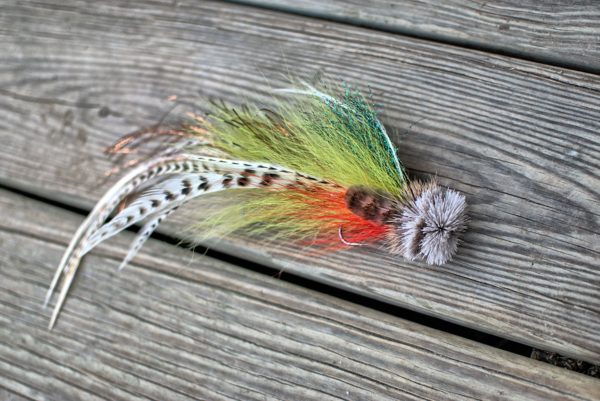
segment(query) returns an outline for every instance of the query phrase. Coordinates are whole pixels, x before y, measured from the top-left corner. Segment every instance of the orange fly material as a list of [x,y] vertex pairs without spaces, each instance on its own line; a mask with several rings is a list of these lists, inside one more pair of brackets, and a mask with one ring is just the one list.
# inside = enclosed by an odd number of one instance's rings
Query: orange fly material
[[369,243],[382,239],[387,231],[386,226],[376,224],[370,221],[365,220],[354,214],[345,205],[345,189],[341,188],[337,190],[329,188],[292,188],[288,192],[291,197],[302,203],[304,207],[290,211],[288,217],[298,221],[318,221],[320,229],[318,237],[310,244],[321,246],[328,250],[335,250],[348,246],[342,242],[339,232],[341,226],[344,240],[353,243]]

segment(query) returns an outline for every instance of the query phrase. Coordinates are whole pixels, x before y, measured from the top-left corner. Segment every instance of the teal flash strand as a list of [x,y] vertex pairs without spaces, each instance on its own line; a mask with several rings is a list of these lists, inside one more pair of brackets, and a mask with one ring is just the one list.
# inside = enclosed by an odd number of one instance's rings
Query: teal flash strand
[[[333,100],[324,99],[325,103],[338,118],[338,120],[330,119],[329,123],[335,127],[341,120],[347,129],[353,133],[353,137],[361,142],[370,150],[375,151],[376,145],[369,141],[374,137],[365,131],[377,133],[378,144],[388,151],[390,157],[395,158],[394,149],[389,148],[377,117],[377,114],[374,109],[360,92],[344,82],[342,82],[343,90],[342,98]],[[390,173],[395,175],[395,171],[390,165],[386,164],[381,166]],[[346,107],[341,106],[346,105]]]

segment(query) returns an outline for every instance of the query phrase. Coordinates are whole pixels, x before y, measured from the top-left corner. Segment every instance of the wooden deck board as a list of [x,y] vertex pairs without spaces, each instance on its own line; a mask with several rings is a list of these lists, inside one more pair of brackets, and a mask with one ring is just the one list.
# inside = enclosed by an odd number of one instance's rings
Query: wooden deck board
[[543,2],[532,0],[506,0],[498,1],[474,0],[466,2],[461,0],[373,0],[366,2],[358,0],[336,0],[330,1],[308,0],[235,0],[236,3],[249,4],[343,22],[446,42],[510,55],[597,73],[600,73],[600,47],[597,40],[600,35],[600,5],[594,0],[571,2]]
[[[272,86],[280,88],[289,72],[309,77],[317,71],[372,87],[376,101],[385,104],[384,116],[399,146],[400,157],[413,172],[436,174],[443,183],[465,192],[470,204],[471,224],[456,261],[438,269],[407,262],[373,249],[355,249],[322,257],[310,257],[291,246],[234,238],[213,246],[217,249],[371,297],[536,346],[590,361],[600,362],[600,280],[597,269],[600,252],[600,217],[597,200],[600,195],[598,127],[600,119],[600,79],[595,76],[339,24],[216,2],[181,4],[157,1],[148,4],[134,1],[122,6],[81,2],[71,5],[21,2],[5,7],[0,18],[0,140],[0,183],[52,199],[89,209],[114,180],[101,178],[111,166],[100,150],[122,134],[156,122],[172,105],[163,99],[175,94],[183,104],[173,114],[203,109],[197,93],[239,102],[245,99],[264,100],[268,89],[266,75]],[[162,231],[176,236],[186,219],[181,215]]]
[[384,400],[530,400],[592,401],[600,391],[600,381],[542,363],[437,331],[262,275],[151,239],[144,254],[130,268],[117,273],[118,260],[134,235],[126,232],[124,239],[101,246],[88,260],[56,328],[51,332],[46,329],[49,312],[41,307],[46,286],[70,236],[83,217],[6,191],[0,191],[0,390],[5,399],[60,400],[204,399],[217,400],[311,400],[369,399]]

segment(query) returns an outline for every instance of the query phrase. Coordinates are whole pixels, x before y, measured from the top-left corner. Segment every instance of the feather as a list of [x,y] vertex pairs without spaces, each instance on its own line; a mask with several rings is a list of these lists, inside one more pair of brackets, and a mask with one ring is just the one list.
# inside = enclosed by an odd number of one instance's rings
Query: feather
[[[127,265],[158,226],[169,214],[192,199],[203,196],[213,204],[225,204],[220,208],[197,207],[198,217],[186,233],[188,239],[213,237],[240,230],[254,236],[268,233],[270,238],[317,246],[328,251],[382,240],[389,251],[413,260],[439,265],[453,259],[466,224],[466,201],[464,196],[435,182],[410,181],[397,155],[395,147],[370,102],[357,91],[347,86],[336,96],[328,86],[316,87],[300,80],[300,87],[279,90],[285,100],[275,99],[268,108],[251,105],[234,107],[221,102],[213,102],[213,108],[208,119],[193,115],[190,123],[171,130],[143,130],[126,136],[109,148],[129,170],[100,200],[74,235],[56,271],[45,299],[46,306],[60,281],[62,286],[48,327],[53,328],[82,257],[105,240],[136,224],[143,223],[119,268]],[[149,159],[123,160],[154,143]],[[229,203],[220,195],[227,190]]]
[[[121,180],[101,199],[79,229],[69,245],[57,270],[43,304],[47,305],[59,280],[63,275],[63,284],[49,325],[51,329],[57,318],[82,257],[100,243],[133,225],[149,217],[151,222],[149,227],[144,226],[120,269],[135,255],[137,245],[144,242],[151,230],[156,229],[158,220],[164,217],[174,209],[195,197],[228,189],[239,188],[255,189],[260,188],[318,187],[331,184],[323,180],[274,165],[260,164],[236,160],[227,160],[188,154],[179,154],[170,159],[161,158],[144,163]],[[164,180],[144,191],[132,201],[109,222],[99,227],[108,216],[125,197],[144,185],[147,186],[149,180],[157,180],[166,174],[175,176]],[[181,175],[179,171],[188,171]]]
[[179,207],[175,205],[162,212],[151,215],[145,224],[139,231],[131,245],[126,256],[117,269],[121,270],[128,265],[137,254],[143,245],[156,229],[161,222],[171,213]]

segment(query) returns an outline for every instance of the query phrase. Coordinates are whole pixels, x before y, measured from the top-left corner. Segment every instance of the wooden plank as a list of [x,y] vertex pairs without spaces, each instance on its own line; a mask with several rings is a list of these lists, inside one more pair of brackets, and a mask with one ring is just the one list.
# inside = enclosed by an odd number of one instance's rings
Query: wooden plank
[[543,2],[532,0],[504,0],[500,1],[472,0],[467,2],[460,0],[375,0],[367,2],[356,0],[336,0],[330,1],[308,0],[235,0],[236,3],[248,4],[368,27],[480,49],[596,73],[600,73],[600,47],[597,40],[600,35],[600,4],[593,0],[570,2]]
[[[0,390],[28,399],[162,399],[237,399],[334,400],[347,399],[474,400],[593,400],[600,391],[600,381],[437,331],[206,257],[151,239],[142,258],[121,273],[116,272],[119,258],[126,249],[123,241],[103,246],[88,261],[55,331],[45,330],[50,311],[41,309],[44,290],[72,232],[84,217],[0,190]],[[125,242],[132,240],[133,234],[127,233]]]
[[[348,26],[213,2],[174,5],[160,1],[152,3],[129,2],[125,5],[83,3],[67,6],[24,2],[3,8],[0,36],[0,137],[0,183],[89,209],[114,180],[102,178],[111,165],[100,150],[122,134],[156,122],[173,105],[163,99],[176,94],[183,104],[172,115],[203,108],[197,92],[234,101],[264,100],[269,87],[263,74],[268,74],[272,87],[282,86],[289,71],[308,77],[319,70],[331,76],[371,85],[376,101],[385,104],[385,117],[400,147],[400,157],[413,172],[437,174],[442,182],[467,194],[471,218],[469,230],[455,262],[434,268],[392,257],[379,250],[359,248],[317,258],[286,244],[267,244],[237,237],[214,245],[216,249],[351,291],[542,348],[589,361],[600,362],[600,279],[597,272],[600,252],[600,218],[596,203],[600,195],[598,130],[600,118],[599,77]],[[164,233],[176,235],[189,218],[182,213],[162,229]]]

